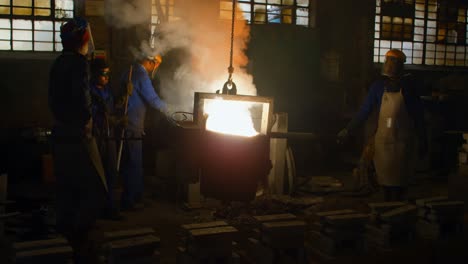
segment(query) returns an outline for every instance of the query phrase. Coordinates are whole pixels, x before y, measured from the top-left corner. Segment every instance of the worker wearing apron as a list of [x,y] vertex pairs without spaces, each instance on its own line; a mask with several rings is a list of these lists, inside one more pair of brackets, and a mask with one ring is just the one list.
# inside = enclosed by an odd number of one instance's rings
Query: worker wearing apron
[[401,90],[397,92],[392,92],[384,91],[380,109],[377,131],[375,135],[374,164],[376,171],[378,182],[384,189],[385,200],[402,200],[409,179],[412,175],[414,171],[414,148],[413,123],[406,109],[403,96]]
[[[422,157],[427,150],[427,143],[425,131],[423,109],[418,93],[418,87],[416,82],[407,76],[403,75],[403,67],[406,57],[400,50],[392,49],[386,53],[386,59],[382,71],[383,78],[373,83],[370,88],[366,99],[357,115],[338,135],[338,140],[341,142],[347,138],[350,132],[354,131],[360,124],[364,123],[373,111],[378,111],[378,118],[377,127],[374,139],[374,155],[373,160],[379,185],[383,187],[386,202],[404,199],[409,179],[413,176],[415,170],[416,154],[417,149]],[[416,147],[418,142],[418,150]]]

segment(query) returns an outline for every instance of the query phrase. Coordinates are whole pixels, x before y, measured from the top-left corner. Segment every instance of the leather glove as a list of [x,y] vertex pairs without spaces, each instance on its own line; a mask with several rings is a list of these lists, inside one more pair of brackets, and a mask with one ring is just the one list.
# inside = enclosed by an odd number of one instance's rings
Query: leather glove
[[348,129],[345,128],[343,129],[337,134],[337,138],[336,140],[338,144],[343,144],[347,139],[349,135]]

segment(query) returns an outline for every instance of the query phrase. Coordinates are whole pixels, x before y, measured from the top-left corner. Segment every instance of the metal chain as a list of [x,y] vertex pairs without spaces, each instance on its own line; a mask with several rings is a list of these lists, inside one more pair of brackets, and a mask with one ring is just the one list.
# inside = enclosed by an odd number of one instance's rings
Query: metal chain
[[230,56],[230,65],[228,69],[229,75],[228,81],[231,86],[232,84],[232,75],[234,71],[233,64],[233,51],[234,33],[235,18],[236,8],[236,0],[232,0],[232,18],[231,33],[231,37]]

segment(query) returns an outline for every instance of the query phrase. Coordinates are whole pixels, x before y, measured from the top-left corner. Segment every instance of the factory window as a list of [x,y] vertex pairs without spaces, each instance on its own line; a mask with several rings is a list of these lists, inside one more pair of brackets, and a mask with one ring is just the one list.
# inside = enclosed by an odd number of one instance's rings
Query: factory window
[[[313,19],[311,11],[316,0],[237,0],[238,8],[242,10],[243,16],[249,23],[262,24],[291,24],[309,27],[313,26]],[[172,21],[180,19],[181,13],[183,2],[188,0],[152,0],[152,21],[153,27],[161,22]],[[231,19],[232,15],[232,0],[219,0],[219,15],[220,19]]]
[[407,63],[412,64],[427,65],[450,66],[468,66],[468,40],[467,36],[468,24],[468,0],[376,0],[376,8],[374,44],[374,62],[383,62],[385,52],[392,48],[397,48],[403,50],[407,56]]
[[0,50],[15,51],[58,51],[62,50],[59,33],[61,24],[67,19],[73,17],[74,11],[74,4],[73,0],[0,0]]

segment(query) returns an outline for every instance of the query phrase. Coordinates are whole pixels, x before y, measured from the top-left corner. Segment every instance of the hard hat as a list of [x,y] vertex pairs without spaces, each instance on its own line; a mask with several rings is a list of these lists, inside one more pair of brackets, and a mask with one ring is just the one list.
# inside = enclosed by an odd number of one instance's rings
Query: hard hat
[[69,21],[68,21],[60,27],[60,35],[62,43],[64,49],[71,49],[78,48],[82,46],[90,40],[90,34],[88,30],[88,23],[84,18],[76,17]]
[[90,64],[90,68],[92,76],[97,76],[102,70],[110,67],[108,63],[104,60],[106,59],[99,58],[95,58]]
[[158,54],[156,55],[147,56],[148,59],[152,61],[158,62],[160,64],[162,61],[162,56]]
[[403,62],[406,62],[406,55],[401,51],[397,49],[392,49],[387,52],[386,51],[385,57],[394,57]]

